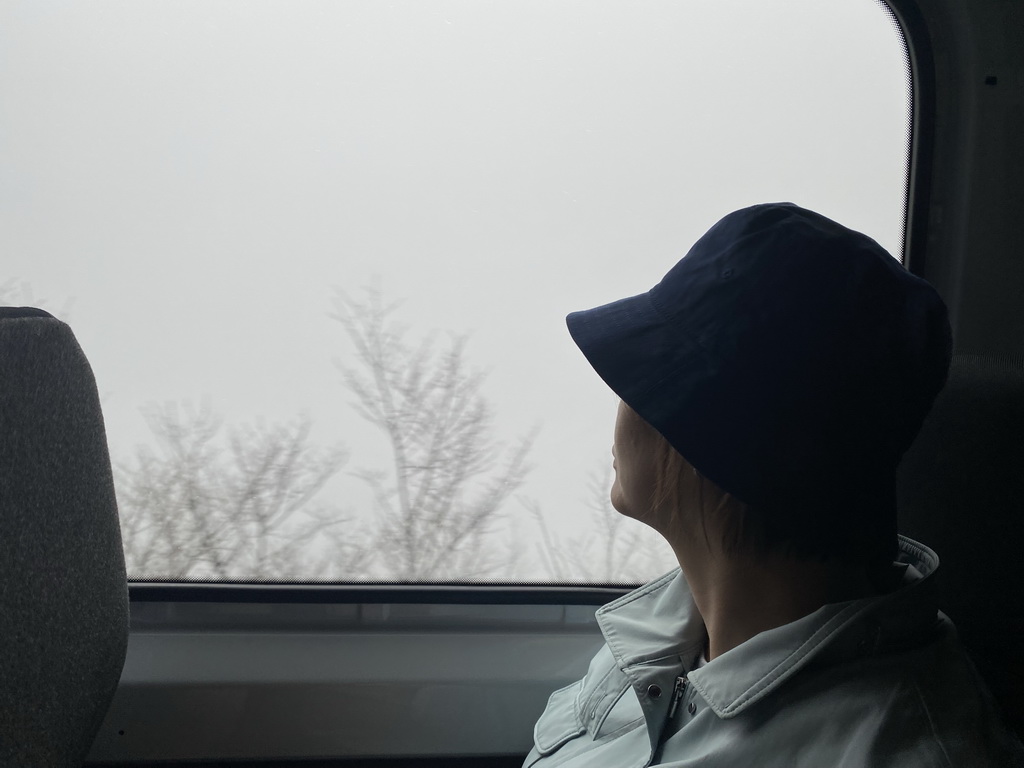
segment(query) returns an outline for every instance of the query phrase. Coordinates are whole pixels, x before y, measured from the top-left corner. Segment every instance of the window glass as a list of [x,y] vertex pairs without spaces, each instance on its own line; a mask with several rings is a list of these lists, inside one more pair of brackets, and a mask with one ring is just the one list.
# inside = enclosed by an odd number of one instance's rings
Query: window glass
[[21,0],[0,5],[0,302],[41,306],[70,322],[95,370],[107,425],[130,577],[148,579],[351,581],[636,582],[673,567],[672,555],[654,533],[616,515],[607,502],[616,400],[580,355],[564,328],[564,314],[648,290],[710,224],[729,211],[759,201],[792,200],[869,233],[896,255],[901,251],[908,129],[908,76],[902,43],[885,8],[868,0],[345,0],[110,0],[100,3]]

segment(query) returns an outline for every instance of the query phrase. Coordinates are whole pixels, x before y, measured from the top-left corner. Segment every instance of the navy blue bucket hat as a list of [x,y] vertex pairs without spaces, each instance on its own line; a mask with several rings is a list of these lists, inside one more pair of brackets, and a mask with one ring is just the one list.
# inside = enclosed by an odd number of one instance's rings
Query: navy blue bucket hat
[[931,285],[909,273],[876,242],[825,217],[786,202],[743,208],[722,218],[649,292],[567,316],[567,325],[575,342],[604,381],[702,474],[749,506],[776,539],[805,554],[827,552],[846,560],[891,559],[896,549],[895,474],[900,458],[912,442],[947,376],[952,339],[945,305]]

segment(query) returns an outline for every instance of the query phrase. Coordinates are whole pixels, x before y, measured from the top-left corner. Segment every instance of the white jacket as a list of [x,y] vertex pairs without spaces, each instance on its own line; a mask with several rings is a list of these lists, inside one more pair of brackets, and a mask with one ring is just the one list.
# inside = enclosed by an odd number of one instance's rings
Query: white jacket
[[825,606],[802,619],[759,634],[696,670],[692,667],[705,642],[705,629],[684,576],[677,570],[598,609],[597,617],[606,641],[583,680],[553,693],[535,728],[535,745],[524,765],[540,768],[639,768],[647,765],[805,768],[888,766],[903,768],[1024,765],[1024,749],[1003,729],[986,690],[960,647],[953,624],[935,608],[934,572],[939,564],[934,551],[901,536],[899,561],[905,568],[901,587],[885,595]]

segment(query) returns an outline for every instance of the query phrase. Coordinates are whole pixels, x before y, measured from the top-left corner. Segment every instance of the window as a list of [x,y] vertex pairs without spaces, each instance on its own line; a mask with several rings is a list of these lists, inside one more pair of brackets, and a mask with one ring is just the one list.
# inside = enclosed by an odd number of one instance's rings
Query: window
[[97,375],[115,471],[130,577],[144,579],[351,581],[637,582],[672,568],[672,556],[653,533],[612,513],[606,502],[615,400],[570,342],[563,315],[649,289],[709,225],[730,209],[788,198],[871,234],[898,257],[903,223],[909,92],[903,44],[883,6],[867,1],[678,0],[347,0],[152,0],[95,4],[17,1],[0,8],[0,200],[1,301],[44,307],[71,323]]

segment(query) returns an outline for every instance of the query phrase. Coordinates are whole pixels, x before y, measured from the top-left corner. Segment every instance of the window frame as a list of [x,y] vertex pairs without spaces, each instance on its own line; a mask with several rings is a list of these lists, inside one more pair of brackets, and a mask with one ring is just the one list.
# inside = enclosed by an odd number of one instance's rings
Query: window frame
[[[316,695],[331,687],[338,698],[359,697],[368,683],[355,681],[357,672],[386,690],[381,711],[402,712],[403,693],[423,682],[385,674],[387,666],[368,639],[388,634],[401,653],[427,664],[436,662],[422,643],[429,637],[432,648],[459,647],[471,661],[460,671],[442,670],[459,711],[471,711],[490,697],[506,703],[511,717],[501,724],[486,718],[433,734],[429,750],[403,736],[381,739],[375,749],[333,753],[331,765],[368,758],[421,757],[423,765],[483,755],[494,764],[514,764],[528,751],[531,728],[550,692],[582,676],[591,655],[584,651],[603,643],[593,609],[628,592],[625,585],[412,584],[315,584],[131,581],[128,588],[132,615],[128,657],[118,691],[87,762],[94,765],[174,759],[312,759],[326,756],[288,751],[296,722],[287,697],[269,709],[245,727],[261,729],[276,727],[280,750],[268,749],[275,735],[263,732],[259,754],[244,754],[248,745],[226,717],[201,734],[190,732],[197,706],[213,712],[229,684],[215,679],[199,680],[186,662],[216,645],[237,648],[237,664],[251,667],[254,677],[230,690],[243,696],[271,692],[283,682],[258,678],[273,658],[284,666],[296,660],[309,662],[309,647],[327,638],[346,648],[362,647],[356,658],[326,655],[318,661],[337,665],[329,682],[296,681],[291,693]],[[904,264],[915,273],[931,277],[940,268],[927,255],[930,226],[936,104],[936,80],[929,23],[916,0],[887,0],[907,44],[912,97],[905,213]],[[180,740],[177,754],[159,753],[130,737],[158,712],[162,732]],[[494,669],[504,663],[494,655],[512,640],[546,649],[518,666],[505,664],[503,682],[495,683]],[[444,718],[458,717],[457,712],[441,710]]]

